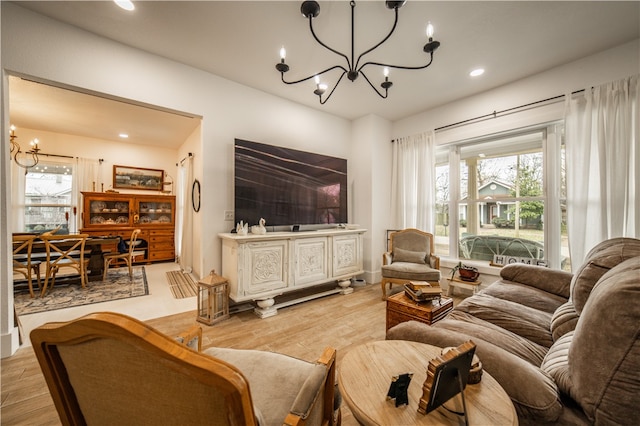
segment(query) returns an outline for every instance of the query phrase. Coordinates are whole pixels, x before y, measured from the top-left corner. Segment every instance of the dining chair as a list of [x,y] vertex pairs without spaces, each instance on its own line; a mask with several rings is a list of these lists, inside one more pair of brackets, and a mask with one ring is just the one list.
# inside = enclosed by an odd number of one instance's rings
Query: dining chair
[[143,255],[145,252],[141,250],[135,250],[138,237],[142,229],[133,229],[128,245],[128,250],[123,253],[116,253],[104,254],[103,281],[106,280],[108,269],[110,265],[120,260],[124,261],[128,268],[129,278],[132,279],[132,265],[135,257]]
[[45,295],[49,286],[49,280],[51,280],[51,287],[54,286],[57,273],[63,268],[72,268],[76,270],[80,276],[82,288],[85,288],[88,280],[88,268],[89,258],[85,259],[85,245],[88,234],[80,234],[76,235],[41,235],[40,237],[45,243],[46,258],[45,271],[45,279],[41,294],[43,296]]
[[31,298],[35,297],[32,280],[34,274],[36,278],[39,292],[41,290],[40,271],[40,266],[41,262],[32,259],[32,253],[33,243],[36,238],[34,235],[13,235],[12,241],[13,243],[13,271],[24,276],[27,281]]

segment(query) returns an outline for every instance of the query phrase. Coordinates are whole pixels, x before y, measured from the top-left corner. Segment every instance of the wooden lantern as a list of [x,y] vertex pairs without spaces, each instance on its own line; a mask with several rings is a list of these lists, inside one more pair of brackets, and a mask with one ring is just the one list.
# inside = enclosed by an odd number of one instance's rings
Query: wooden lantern
[[213,269],[209,275],[199,280],[198,285],[198,306],[197,321],[201,322],[208,325],[212,325],[229,317],[229,287],[228,282],[224,277],[217,275]]

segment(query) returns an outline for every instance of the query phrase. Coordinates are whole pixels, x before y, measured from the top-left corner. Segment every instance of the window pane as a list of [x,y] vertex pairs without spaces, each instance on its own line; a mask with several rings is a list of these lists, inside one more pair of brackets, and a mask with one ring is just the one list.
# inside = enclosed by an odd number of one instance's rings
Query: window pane
[[544,259],[544,232],[543,155],[542,151],[543,133],[535,133],[462,146],[460,150],[460,200],[458,200],[460,220],[459,245],[459,258],[493,261],[493,255],[501,255],[539,259]]
[[54,163],[41,163],[28,171],[25,177],[25,232],[41,232],[61,226],[59,233],[68,233],[68,225],[72,194],[72,166]]
[[441,255],[449,255],[449,211],[450,189],[450,185],[449,164],[448,163],[436,165],[436,219],[435,234],[436,254]]

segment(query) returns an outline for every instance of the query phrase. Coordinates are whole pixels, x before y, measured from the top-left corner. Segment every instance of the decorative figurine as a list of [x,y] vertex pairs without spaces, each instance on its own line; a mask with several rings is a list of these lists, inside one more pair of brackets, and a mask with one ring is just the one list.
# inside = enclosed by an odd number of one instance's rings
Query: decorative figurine
[[243,236],[247,235],[249,230],[248,225],[248,223],[245,224],[243,221],[240,221],[236,226],[236,233]]
[[251,233],[253,234],[262,235],[266,234],[267,231],[265,225],[266,222],[264,218],[260,218],[259,225],[255,225],[251,227]]
[[395,399],[395,406],[398,407],[402,405],[408,405],[408,387],[410,383],[413,373],[406,373],[398,376],[392,377],[392,381],[387,395],[387,400]]

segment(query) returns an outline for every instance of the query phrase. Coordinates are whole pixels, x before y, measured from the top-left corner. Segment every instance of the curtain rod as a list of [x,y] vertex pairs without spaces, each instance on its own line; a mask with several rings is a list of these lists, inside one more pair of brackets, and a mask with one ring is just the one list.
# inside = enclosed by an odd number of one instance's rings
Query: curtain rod
[[[187,157],[182,158],[179,163],[180,163],[180,165],[184,163],[185,160],[187,160],[187,158],[190,158],[194,156],[194,154],[190,152],[189,152],[187,156]],[[175,165],[178,166],[178,164]]]
[[[560,95],[540,100],[514,107],[499,111],[493,111],[492,113],[484,115],[447,125],[439,127],[434,129],[435,132],[466,124],[475,121],[483,120],[489,118],[497,118],[498,115],[500,115],[511,112],[521,109],[526,108],[540,104],[561,99],[565,97],[564,93],[563,95]],[[571,92],[572,95],[586,91],[583,89]]]
[[[454,123],[439,127],[434,129],[434,132],[436,132],[463,125],[472,123],[473,122],[487,119],[492,118],[496,118],[500,115],[511,112],[521,109],[526,108],[540,104],[560,99],[565,97],[565,95],[560,95],[552,97],[546,99],[540,100],[514,107],[499,111],[493,111],[492,113],[464,120]],[[572,95],[580,93],[585,91],[585,89],[575,91],[571,92]],[[392,139],[392,144],[397,139]]]
[[54,154],[43,153],[39,153],[36,155],[41,156],[55,157],[62,158],[67,158],[72,159],[77,158],[73,156]]

